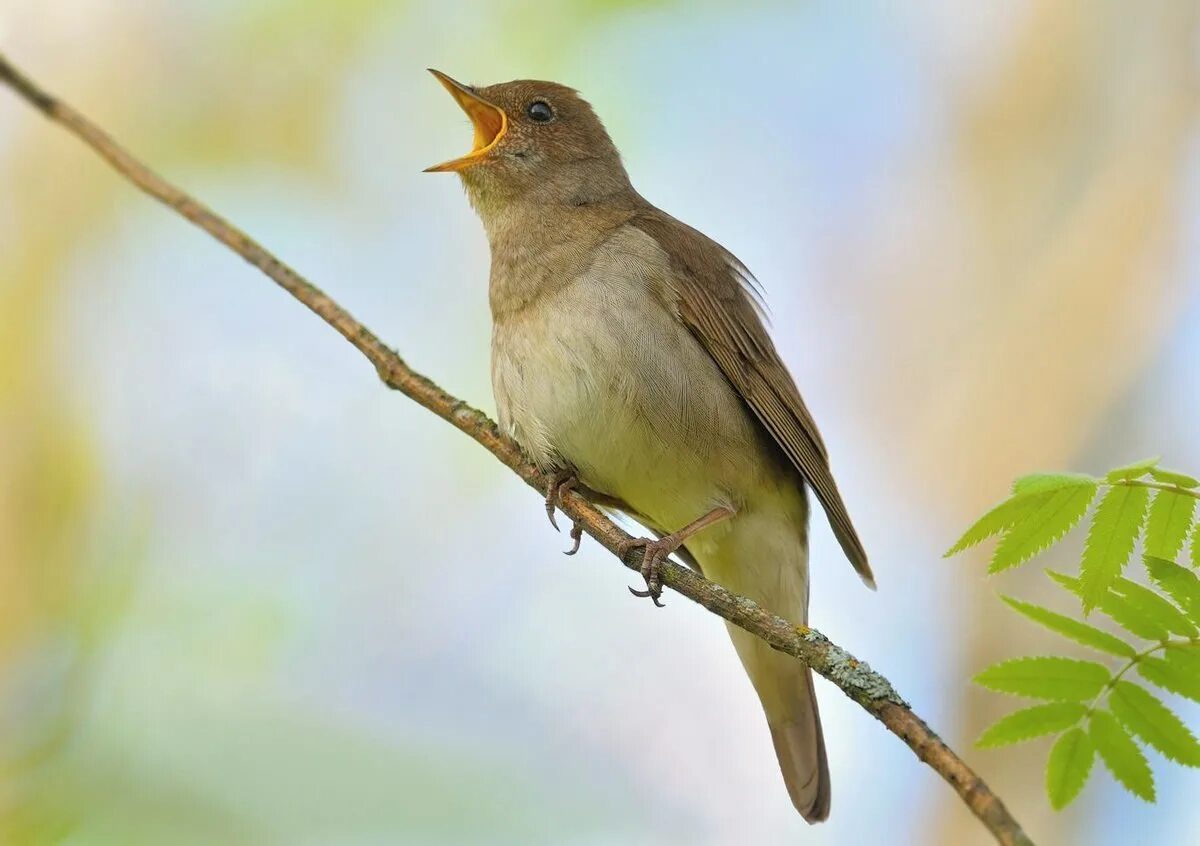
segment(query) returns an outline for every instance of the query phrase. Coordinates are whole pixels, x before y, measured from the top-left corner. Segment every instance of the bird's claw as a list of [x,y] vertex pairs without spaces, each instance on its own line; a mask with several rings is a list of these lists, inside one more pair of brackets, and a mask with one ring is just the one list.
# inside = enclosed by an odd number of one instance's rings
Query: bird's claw
[[548,482],[545,500],[545,507],[548,519],[556,531],[560,531],[555,515],[555,508],[561,505],[563,494],[570,490],[574,489],[578,482],[575,471],[563,470],[555,473]]
[[570,536],[573,544],[571,549],[564,551],[564,555],[572,556],[577,553],[580,547],[583,531],[582,523],[574,522],[570,532]]
[[[554,474],[548,482],[545,502],[545,506],[548,519],[556,531],[560,531],[555,515],[556,507],[561,507],[563,494],[576,488],[578,479],[574,471],[563,470]],[[563,553],[567,555],[574,555],[580,548],[583,531],[582,524],[573,520],[570,532],[572,547]]]
[[662,592],[661,570],[666,558],[680,546],[680,542],[673,535],[668,535],[654,541],[648,538],[631,538],[621,542],[618,550],[622,559],[626,558],[629,552],[636,548],[642,548],[643,554],[640,569],[641,574],[646,583],[646,589],[642,591],[629,586],[630,593],[640,598],[650,598],[656,607],[665,607],[660,600]]

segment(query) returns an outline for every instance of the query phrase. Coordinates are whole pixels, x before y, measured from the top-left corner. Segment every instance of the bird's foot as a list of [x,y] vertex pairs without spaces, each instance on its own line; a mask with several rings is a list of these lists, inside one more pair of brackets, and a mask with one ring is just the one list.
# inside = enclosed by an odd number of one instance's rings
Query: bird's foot
[[646,583],[646,590],[642,591],[629,588],[630,592],[635,596],[652,599],[656,606],[663,607],[663,603],[659,601],[662,591],[661,569],[668,556],[677,550],[691,537],[708,526],[734,516],[735,512],[732,507],[722,505],[714,508],[678,531],[663,536],[656,540],[645,538],[630,538],[621,542],[617,548],[620,556],[623,561],[631,550],[639,547],[643,549],[643,555],[640,571]]
[[663,564],[669,555],[674,552],[682,545],[684,538],[676,534],[670,534],[656,540],[648,538],[630,538],[619,543],[618,551],[623,561],[633,549],[642,548],[643,554],[640,569],[641,574],[646,584],[646,590],[640,590],[630,587],[629,591],[635,596],[642,598],[651,598],[656,607],[665,607],[660,600],[662,592],[661,572]]
[[[576,488],[578,484],[578,478],[575,472],[570,470],[561,470],[554,474],[548,482],[545,503],[546,512],[551,525],[559,531],[555,515],[555,507],[561,507],[563,494]],[[582,524],[573,520],[570,535],[573,547],[563,552],[567,555],[574,555],[580,548],[583,531]]]

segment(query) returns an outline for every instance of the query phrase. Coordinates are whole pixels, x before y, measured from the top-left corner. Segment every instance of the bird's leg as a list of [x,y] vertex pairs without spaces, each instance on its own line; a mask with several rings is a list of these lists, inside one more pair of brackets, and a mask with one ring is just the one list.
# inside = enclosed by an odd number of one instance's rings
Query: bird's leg
[[555,472],[548,481],[545,502],[545,508],[549,521],[556,531],[560,531],[555,518],[555,508],[561,504],[563,494],[577,486],[578,480],[575,470],[563,469]]
[[628,588],[632,594],[639,597],[650,597],[657,607],[664,605],[658,600],[662,592],[661,567],[666,558],[682,546],[686,540],[705,528],[711,525],[734,515],[734,510],[725,506],[718,506],[699,518],[681,529],[655,540],[647,538],[631,538],[621,542],[618,551],[623,560],[632,549],[643,548],[643,556],[640,570],[648,588],[644,591]]

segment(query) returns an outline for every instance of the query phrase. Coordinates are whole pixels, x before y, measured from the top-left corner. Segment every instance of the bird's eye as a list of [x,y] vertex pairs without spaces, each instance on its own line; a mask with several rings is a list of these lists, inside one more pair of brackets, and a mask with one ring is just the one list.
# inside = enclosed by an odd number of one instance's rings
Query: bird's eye
[[538,100],[531,103],[527,108],[526,112],[528,116],[532,121],[540,123],[547,123],[553,120],[555,116],[549,104],[542,100]]

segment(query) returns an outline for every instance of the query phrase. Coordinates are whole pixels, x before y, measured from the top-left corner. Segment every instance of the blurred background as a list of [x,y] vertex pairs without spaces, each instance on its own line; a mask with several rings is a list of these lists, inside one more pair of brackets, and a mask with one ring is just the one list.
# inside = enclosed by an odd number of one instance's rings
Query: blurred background
[[[776,341],[822,426],[842,488],[876,565],[879,593],[862,590],[820,516],[814,522],[813,624],[882,671],[992,784],[1039,843],[1200,843],[1200,775],[1155,760],[1160,804],[1143,805],[1100,772],[1066,813],[1050,813],[1042,788],[1046,745],[979,751],[970,741],[1013,703],[971,687],[968,678],[993,659],[1063,646],[1002,608],[1000,590],[1064,607],[1035,566],[985,580],[985,553],[944,561],[941,551],[1020,474],[1037,469],[1101,470],[1152,454],[1192,474],[1200,469],[1200,146],[1197,139],[1200,5],[1191,0],[896,4],[312,0],[6,0],[0,7],[0,50],[159,169],[276,250],[449,390],[490,411],[486,241],[454,178],[419,171],[469,148],[469,123],[423,68],[433,65],[472,83],[547,77],[579,87],[606,121],[642,194],[733,249],[766,287]],[[535,495],[468,439],[384,387],[355,351],[243,262],[118,179],[78,143],[0,91],[0,842],[92,844],[462,844],[987,843],[983,830],[932,771],[827,683],[818,682],[835,783],[832,821],[809,830],[790,809],[763,720],[719,621],[677,596],[660,612],[626,594],[635,578],[592,544],[568,560]]]

